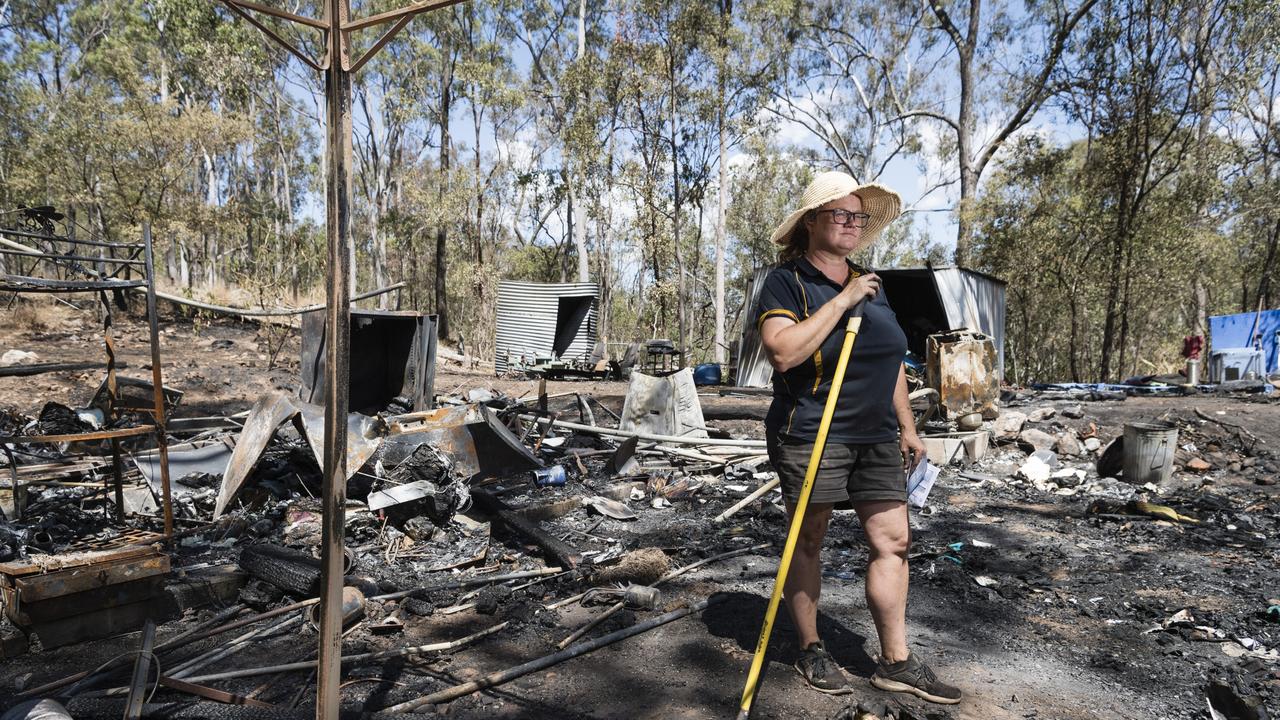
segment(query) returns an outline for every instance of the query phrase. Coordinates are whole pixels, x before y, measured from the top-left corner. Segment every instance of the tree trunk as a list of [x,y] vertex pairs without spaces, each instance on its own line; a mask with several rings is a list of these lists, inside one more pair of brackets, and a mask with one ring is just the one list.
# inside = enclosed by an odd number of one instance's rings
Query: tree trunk
[[[972,29],[964,47],[959,49],[958,55],[960,82],[960,93],[957,134],[957,154],[959,162],[960,186],[960,199],[956,210],[957,224],[957,237],[954,259],[955,264],[963,266],[969,262],[973,243],[971,223],[969,219],[969,206],[976,194],[979,177],[973,166],[973,138],[976,122],[974,106],[972,69],[974,36]],[[977,0],[971,0],[971,28],[976,25],[981,3]]]
[[451,68],[445,71],[442,78],[440,123],[440,152],[439,161],[440,173],[438,198],[440,211],[443,215],[439,218],[436,236],[434,289],[436,312],[438,316],[437,328],[440,339],[448,339],[449,333],[447,290],[447,260],[448,240],[447,219],[443,217],[450,165],[450,144],[449,121],[451,98],[452,73]]
[[726,164],[727,159],[725,130],[726,90],[725,65],[727,61],[727,49],[725,45],[725,28],[731,8],[731,0],[725,0],[720,4],[721,18],[720,56],[717,71],[717,81],[718,101],[717,106],[718,172],[717,210],[715,233],[714,310],[713,361],[723,365],[727,359],[725,336],[725,231],[728,178]]
[[672,236],[677,276],[677,313],[678,335],[677,348],[682,354],[687,351],[686,282],[685,264],[680,244],[681,198],[680,185],[679,149],[678,138],[677,89],[675,67],[675,48],[671,47],[669,60],[670,124],[670,144],[672,171],[673,212],[672,217]]
[[[585,283],[589,281],[588,271],[589,267],[586,244],[585,213],[581,212],[581,206],[577,196],[580,180],[575,163],[570,162],[569,185],[570,225],[577,254],[578,282]],[[585,51],[586,0],[579,0],[578,42],[576,59],[579,64],[583,63]],[[578,103],[585,103],[586,98],[579,98]],[[575,210],[578,214],[574,215]]]

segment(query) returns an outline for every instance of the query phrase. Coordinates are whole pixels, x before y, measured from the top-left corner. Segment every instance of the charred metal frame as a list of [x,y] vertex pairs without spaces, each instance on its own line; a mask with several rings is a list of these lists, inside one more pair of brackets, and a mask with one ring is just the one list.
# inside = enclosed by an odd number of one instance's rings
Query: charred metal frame
[[[151,230],[149,222],[143,224],[143,242],[126,244],[77,239],[54,234],[51,220],[62,219],[49,208],[23,209],[26,228],[0,228],[0,254],[16,257],[31,257],[33,265],[46,262],[70,275],[82,275],[89,279],[49,279],[26,275],[0,274],[0,290],[18,293],[43,292],[98,292],[107,314],[103,334],[107,357],[107,386],[113,407],[117,398],[114,343],[111,333],[111,314],[105,291],[126,288],[143,288],[146,294],[154,396],[153,423],[148,426],[63,435],[3,437],[5,443],[28,444],[107,440],[111,442],[117,519],[123,522],[123,469],[120,440],[125,437],[154,434],[159,454],[163,501],[164,537],[169,538],[174,533],[167,446],[166,415],[161,366]],[[64,254],[50,253],[12,240],[8,237],[55,243],[65,243],[72,247],[98,248],[98,256],[80,255],[74,250]],[[136,265],[143,266],[143,279],[116,279],[117,275]],[[17,503],[18,486],[15,466],[13,492]],[[94,268],[83,266],[80,261],[94,263]],[[124,252],[128,257],[116,257],[117,252]]]
[[[329,281],[327,287],[327,346],[325,382],[324,481],[321,594],[321,614],[318,657],[316,717],[322,720],[339,719],[344,529],[350,333],[351,168],[352,158],[351,74],[361,68],[418,14],[456,4],[463,0],[426,0],[364,18],[350,18],[350,0],[323,0],[324,17],[318,20],[249,0],[219,0],[234,13],[250,23],[312,69],[324,73],[327,123],[327,236]],[[312,58],[252,14],[258,13],[323,33],[325,52],[321,59]],[[360,57],[351,58],[351,32],[389,24],[391,24]]]

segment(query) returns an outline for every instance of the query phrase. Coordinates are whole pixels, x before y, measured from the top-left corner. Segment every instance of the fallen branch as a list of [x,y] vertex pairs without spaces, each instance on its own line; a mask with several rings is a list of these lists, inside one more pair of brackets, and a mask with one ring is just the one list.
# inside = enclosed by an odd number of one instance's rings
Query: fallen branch
[[391,714],[399,714],[409,712],[425,706],[447,702],[472,693],[502,684],[530,673],[544,669],[619,641],[647,631],[705,609],[712,604],[722,601],[723,597],[713,597],[683,608],[661,615],[631,626],[506,670],[492,673],[479,679],[389,707],[382,711]]
[[473,488],[471,496],[477,507],[493,516],[501,523],[513,531],[527,538],[544,551],[548,557],[566,568],[575,568],[581,560],[581,555],[565,542],[547,532],[536,522],[530,520],[506,505],[503,501],[489,493]]
[[[103,362],[73,362],[61,363],[51,362],[0,367],[0,377],[16,377],[29,376],[53,372],[88,370],[106,368],[107,364]],[[117,370],[129,367],[126,363],[118,362],[114,365]]]
[[1234,430],[1239,434],[1242,441],[1247,437],[1251,446],[1257,444],[1258,438],[1241,425],[1229,422],[1209,415],[1198,408],[1193,409],[1197,416],[1206,421],[1214,423],[1225,428]]

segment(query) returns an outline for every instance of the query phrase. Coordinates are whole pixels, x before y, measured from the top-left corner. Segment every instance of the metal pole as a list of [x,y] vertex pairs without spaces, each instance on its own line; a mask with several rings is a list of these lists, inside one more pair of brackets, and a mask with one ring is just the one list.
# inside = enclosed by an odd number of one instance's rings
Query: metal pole
[[324,481],[322,555],[316,713],[317,720],[339,720],[340,706],[343,563],[349,368],[350,323],[350,226],[352,147],[351,88],[347,35],[341,28],[349,16],[349,0],[326,0],[327,58],[325,73],[328,157],[327,190],[328,285],[327,346],[325,389],[325,443],[323,463]]
[[154,421],[162,487],[164,527],[164,535],[171,538],[173,531],[173,519],[167,443],[167,425],[160,353],[154,267],[153,246],[150,221],[143,223],[144,254],[147,285],[147,310],[150,338],[151,359],[154,391]]

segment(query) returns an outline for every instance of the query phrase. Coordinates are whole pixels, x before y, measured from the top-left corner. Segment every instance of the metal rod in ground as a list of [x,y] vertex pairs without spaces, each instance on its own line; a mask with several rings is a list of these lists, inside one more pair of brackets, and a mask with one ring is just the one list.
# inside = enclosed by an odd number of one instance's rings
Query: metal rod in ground
[[[694,569],[710,563],[769,547],[770,543],[762,543],[757,545],[731,551],[698,561],[671,571],[654,582],[652,586],[656,586]],[[560,642],[557,647],[562,649],[596,627],[609,617],[623,609],[624,603],[619,601]]]
[[713,597],[599,637],[509,669],[489,674],[479,679],[386,708],[383,712],[390,714],[406,713],[428,705],[444,703],[475,692],[499,685],[622,640],[647,631],[702,610],[725,599],[721,597]]
[[[456,649],[498,632],[509,626],[509,620],[456,640],[425,645],[344,656],[340,661],[345,665],[418,655],[430,652],[442,652]],[[309,660],[279,665],[235,670],[189,678],[188,682],[204,683],[216,681],[312,669],[316,667],[316,660]]]
[[153,657],[153,650],[155,635],[155,623],[148,618],[144,626],[140,649],[135,662],[132,679],[128,691],[128,696],[124,713],[125,720],[140,720],[145,699],[147,682]]
[[298,615],[257,631],[237,642],[233,642],[206,655],[188,662],[168,675],[175,679],[185,679],[201,668],[237,652],[250,643],[256,637],[282,630],[301,622],[302,616]]
[[779,486],[780,482],[780,477],[774,477],[747,496],[714,518],[714,522],[722,522],[750,504]]
[[[211,663],[242,650],[255,637],[286,628],[301,621],[302,616],[287,619],[271,626],[246,633],[225,644],[188,660],[172,669],[166,676],[176,680],[186,680],[191,673]],[[88,697],[109,697],[124,694],[129,688],[117,687],[83,694]]]

